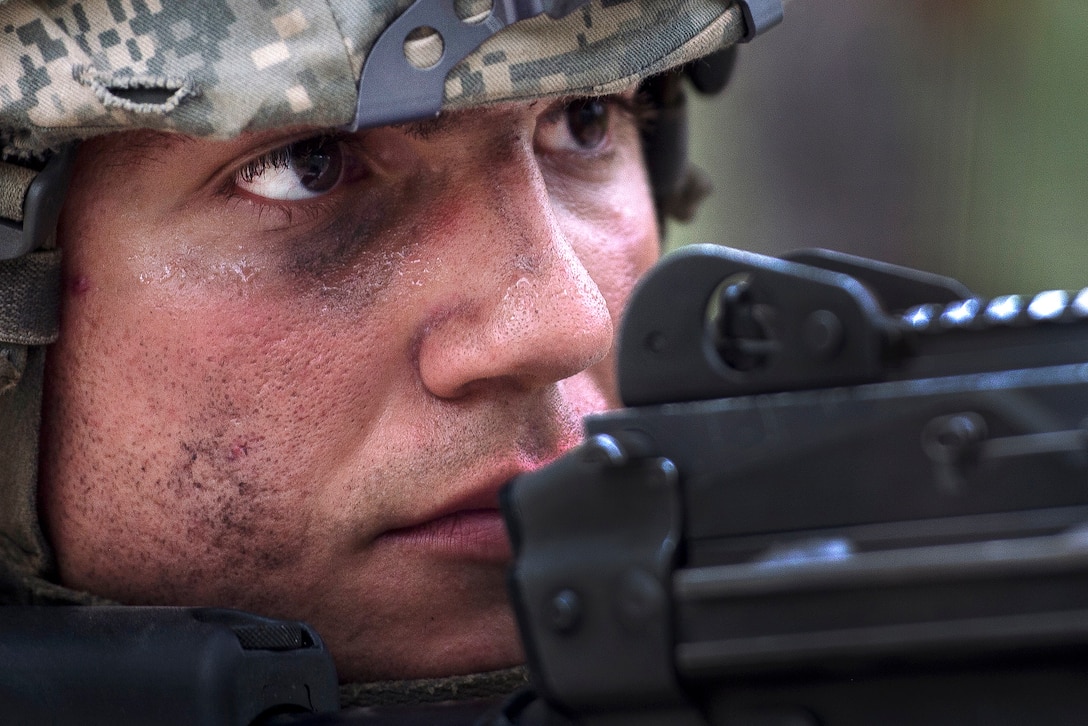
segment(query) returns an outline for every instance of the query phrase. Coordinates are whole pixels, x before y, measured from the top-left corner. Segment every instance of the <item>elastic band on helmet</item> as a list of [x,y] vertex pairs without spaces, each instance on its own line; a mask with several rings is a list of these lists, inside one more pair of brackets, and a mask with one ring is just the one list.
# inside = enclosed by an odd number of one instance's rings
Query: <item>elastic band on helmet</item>
[[[589,0],[507,0],[494,2],[490,13],[482,18],[460,18],[453,0],[417,0],[383,31],[367,56],[360,76],[356,115],[348,130],[433,118],[439,114],[444,97],[445,78],[452,69],[486,40],[510,24],[543,14],[559,20]],[[438,56],[432,64],[425,66],[409,58],[405,44],[422,31],[436,37]]]

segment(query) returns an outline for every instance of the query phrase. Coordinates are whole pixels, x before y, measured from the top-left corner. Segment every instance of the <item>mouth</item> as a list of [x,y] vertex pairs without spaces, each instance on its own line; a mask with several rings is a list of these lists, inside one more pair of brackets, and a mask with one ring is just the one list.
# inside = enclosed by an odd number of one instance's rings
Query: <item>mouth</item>
[[385,546],[392,546],[404,554],[414,552],[444,559],[492,564],[508,564],[512,557],[512,549],[499,506],[499,493],[503,486],[516,475],[524,472],[524,467],[503,467],[500,474],[493,474],[466,488],[460,496],[454,496],[433,509],[425,509],[418,517],[386,530],[375,541]]
[[511,559],[512,551],[506,529],[499,509],[489,507],[459,509],[412,526],[389,530],[382,534],[379,539],[390,545],[403,549],[423,551],[461,561],[467,560],[485,563],[505,564]]

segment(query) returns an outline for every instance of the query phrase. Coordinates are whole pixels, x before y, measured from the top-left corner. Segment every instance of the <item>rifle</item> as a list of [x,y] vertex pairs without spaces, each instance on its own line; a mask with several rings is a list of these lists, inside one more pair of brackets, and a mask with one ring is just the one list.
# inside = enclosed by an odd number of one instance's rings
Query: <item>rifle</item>
[[233,610],[208,608],[152,607],[0,606],[0,723],[32,726],[41,724],[193,726],[255,726],[274,723],[290,714],[334,711],[338,705],[338,687],[332,659],[315,631],[304,623],[275,620]]
[[1088,716],[1088,385],[1088,291],[980,299],[952,280],[835,253],[807,252],[780,259],[704,245],[671,255],[642,282],[632,298],[620,337],[619,386],[625,409],[586,419],[587,443],[543,470],[520,477],[505,491],[504,508],[515,549],[511,591],[536,688],[550,717],[586,724],[702,724],[760,726],[887,724],[1083,724]]
[[[640,283],[630,303],[619,341],[619,386],[625,408],[586,419],[587,442],[546,468],[517,478],[503,492],[503,508],[516,553],[509,583],[534,685],[505,703],[399,710],[366,709],[334,713],[335,676],[315,632],[297,636],[281,660],[303,657],[307,667],[228,679],[238,690],[272,697],[235,718],[183,715],[172,722],[294,724],[521,724],[778,726],[1082,724],[1088,709],[1088,486],[1088,291],[981,299],[951,279],[821,250],[776,259],[712,245],[671,254]],[[154,641],[131,672],[194,667],[201,658],[177,658],[177,645]],[[206,700],[222,680],[185,679],[151,714]],[[249,669],[228,637],[213,659]],[[113,641],[107,638],[76,650],[82,669]],[[135,706],[99,722],[149,722]],[[51,697],[89,677],[66,672]],[[81,693],[114,682],[99,671]],[[53,642],[57,653],[74,653],[70,644]],[[220,713],[235,695],[214,700]],[[132,648],[111,662],[131,662]],[[193,638],[186,624],[173,636]]]

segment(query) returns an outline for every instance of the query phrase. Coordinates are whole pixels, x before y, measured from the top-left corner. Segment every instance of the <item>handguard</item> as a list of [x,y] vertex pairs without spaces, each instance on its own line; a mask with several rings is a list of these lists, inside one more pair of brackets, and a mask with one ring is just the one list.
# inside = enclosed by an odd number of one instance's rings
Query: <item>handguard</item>
[[981,299],[953,280],[833,253],[810,252],[779,259],[705,245],[667,257],[636,289],[620,334],[619,379],[625,409],[588,418],[586,444],[543,470],[518,477],[504,493],[504,510],[516,549],[510,585],[536,688],[550,717],[585,724],[717,724],[763,726],[894,724],[1084,723],[1088,700],[1088,387],[1088,291]]

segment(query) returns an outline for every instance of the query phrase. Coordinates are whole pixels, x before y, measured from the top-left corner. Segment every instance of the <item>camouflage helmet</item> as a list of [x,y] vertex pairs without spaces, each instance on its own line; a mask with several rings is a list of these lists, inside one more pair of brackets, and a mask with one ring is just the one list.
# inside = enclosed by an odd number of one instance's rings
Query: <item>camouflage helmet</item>
[[52,561],[36,513],[38,439],[45,346],[57,337],[61,269],[53,238],[65,185],[65,148],[82,139],[132,129],[150,129],[218,139],[278,127],[354,128],[432,116],[442,111],[539,97],[608,94],[747,39],[782,19],[781,0],[342,0],[0,0],[0,601],[66,602],[90,599],[48,582]]
[[[350,127],[376,107],[404,106],[404,98],[388,97],[410,87],[437,83],[444,95],[435,102],[448,110],[540,96],[604,94],[739,41],[745,33],[744,5],[722,0],[456,0],[262,0],[203,0],[111,0],[32,2],[13,0],[0,4],[0,131],[5,156],[24,156],[82,138],[132,128],[160,129],[204,137],[231,137],[239,133],[283,126]],[[383,85],[380,72],[398,63],[410,74]],[[401,119],[371,118],[375,125]]]

